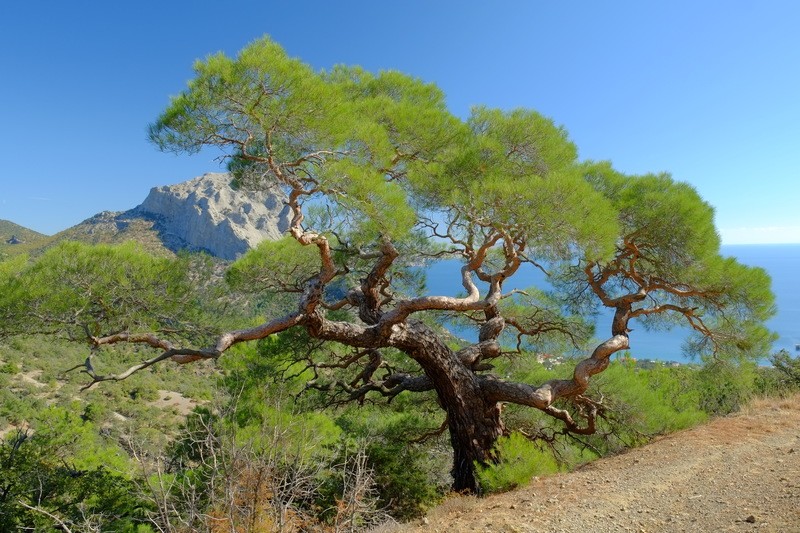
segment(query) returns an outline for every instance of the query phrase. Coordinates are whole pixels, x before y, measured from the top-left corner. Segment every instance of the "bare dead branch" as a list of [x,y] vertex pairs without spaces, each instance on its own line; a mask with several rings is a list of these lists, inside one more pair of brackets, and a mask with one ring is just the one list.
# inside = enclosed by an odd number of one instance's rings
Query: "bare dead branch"
[[135,373],[167,359],[171,359],[180,364],[190,363],[202,359],[206,359],[217,358],[220,354],[214,351],[197,350],[187,349],[171,349],[131,367],[121,373],[117,374],[101,375],[96,373],[91,361],[92,356],[87,357],[83,365],[73,367],[67,371],[72,371],[77,369],[83,367],[82,372],[91,377],[92,381],[81,387],[81,391],[87,390],[97,383],[107,381],[121,381],[126,379]]
[[28,509],[42,514],[54,520],[58,525],[63,530],[68,533],[72,533],[72,530],[68,527],[66,523],[55,515],[42,508],[38,506],[32,506],[27,504],[21,500],[17,500],[19,504]]
[[446,416],[440,427],[435,429],[424,433],[420,436],[410,440],[410,442],[416,444],[423,443],[432,438],[438,437],[444,433],[448,428],[449,421]]

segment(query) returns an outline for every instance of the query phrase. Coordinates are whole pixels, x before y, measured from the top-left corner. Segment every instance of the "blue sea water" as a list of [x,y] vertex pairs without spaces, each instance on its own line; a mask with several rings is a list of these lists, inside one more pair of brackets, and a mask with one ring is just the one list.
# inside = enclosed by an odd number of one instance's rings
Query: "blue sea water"
[[[774,351],[784,349],[795,355],[795,347],[800,341],[800,283],[797,278],[800,268],[800,244],[781,244],[777,245],[727,245],[722,247],[723,255],[734,257],[745,265],[763,267],[772,277],[772,289],[776,296],[777,313],[766,325],[780,336],[773,346]],[[689,362],[690,358],[684,354],[682,347],[690,332],[688,328],[675,328],[665,331],[647,331],[632,320],[630,340],[630,355],[638,359],[655,359],[667,361]],[[427,270],[427,285],[430,293],[454,296],[462,292],[458,264],[454,261],[446,261],[430,266]],[[519,273],[507,283],[505,289],[545,286],[544,274],[531,268]],[[601,316],[597,325],[598,337],[609,330],[609,315]],[[474,332],[458,331],[459,335],[469,339],[476,336]],[[515,288],[508,285],[512,280],[516,282]]]
[[780,336],[773,346],[774,350],[784,349],[795,355],[796,347],[800,341],[800,283],[797,276],[800,271],[800,244],[780,244],[776,245],[735,245],[723,246],[723,252],[736,258],[746,265],[763,267],[772,277],[772,289],[776,297],[777,314],[766,324]]

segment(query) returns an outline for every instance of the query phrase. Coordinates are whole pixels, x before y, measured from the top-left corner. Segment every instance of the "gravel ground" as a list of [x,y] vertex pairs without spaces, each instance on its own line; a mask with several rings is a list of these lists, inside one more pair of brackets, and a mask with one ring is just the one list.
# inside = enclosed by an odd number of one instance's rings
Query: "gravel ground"
[[401,528],[405,532],[581,532],[594,533],[617,532],[800,532],[800,396],[784,400],[764,400],[755,402],[742,413],[661,438],[645,446],[620,455],[593,462],[574,472],[538,479],[524,489],[480,499],[464,497],[452,497],[418,523]]

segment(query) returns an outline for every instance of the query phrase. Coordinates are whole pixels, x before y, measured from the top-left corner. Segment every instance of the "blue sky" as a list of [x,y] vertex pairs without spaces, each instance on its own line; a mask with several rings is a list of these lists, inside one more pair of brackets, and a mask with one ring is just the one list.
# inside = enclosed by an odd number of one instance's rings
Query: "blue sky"
[[624,173],[669,172],[677,179],[689,182],[717,209],[717,223],[725,243],[800,242],[800,1],[673,1],[669,2],[421,1],[166,1],[108,2],[33,0],[3,3],[0,14],[0,217],[51,235],[103,210],[122,211],[141,203],[151,187],[179,182],[219,168],[213,152],[184,157],[161,153],[146,141],[145,128],[192,76],[192,61],[220,50],[232,55],[249,42],[267,33],[294,55],[320,69],[339,63],[358,64],[370,70],[397,69],[441,86],[453,112],[464,118],[475,103],[501,108],[532,107],[566,127],[584,159],[608,159]]

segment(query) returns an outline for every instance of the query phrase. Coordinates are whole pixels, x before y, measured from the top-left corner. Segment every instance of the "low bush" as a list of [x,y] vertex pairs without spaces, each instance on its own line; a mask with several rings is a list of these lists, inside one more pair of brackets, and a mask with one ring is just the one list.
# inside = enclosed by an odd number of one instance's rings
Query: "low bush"
[[488,493],[503,492],[528,484],[534,476],[554,473],[559,471],[560,467],[551,450],[540,443],[532,442],[520,433],[514,432],[509,436],[500,438],[497,445],[499,460],[497,464],[486,465],[479,467],[477,471],[480,484],[483,490]]
[[699,392],[699,407],[710,416],[723,416],[739,411],[753,396],[755,392],[756,370],[755,364],[747,362],[738,363],[724,360],[713,360],[706,363],[697,373],[697,388]]
[[15,375],[21,371],[21,367],[14,362],[6,362],[0,366],[0,373],[5,374]]

